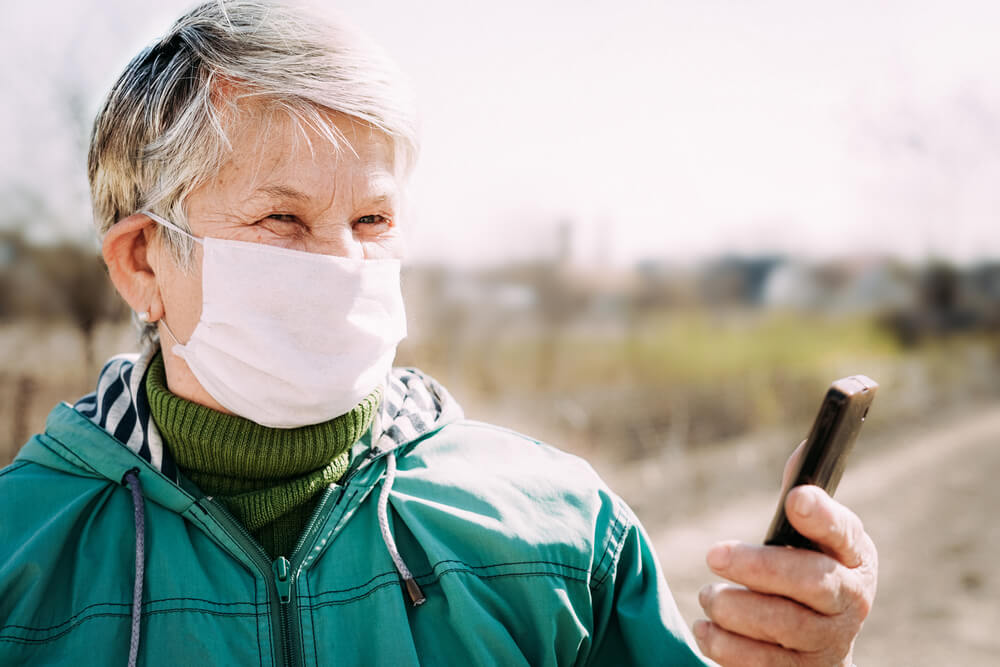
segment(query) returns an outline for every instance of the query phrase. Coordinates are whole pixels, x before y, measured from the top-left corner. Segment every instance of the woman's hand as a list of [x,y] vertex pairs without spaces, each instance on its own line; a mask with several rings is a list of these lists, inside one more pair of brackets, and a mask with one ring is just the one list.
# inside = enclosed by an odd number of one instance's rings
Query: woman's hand
[[877,584],[877,550],[858,517],[816,486],[800,486],[788,494],[785,507],[790,522],[803,535],[818,544],[824,552],[723,541],[708,551],[707,562],[714,573],[740,585],[718,583],[707,586],[700,593],[700,603],[709,619],[695,622],[695,637],[703,653],[724,666],[850,666],[854,640],[872,606]]

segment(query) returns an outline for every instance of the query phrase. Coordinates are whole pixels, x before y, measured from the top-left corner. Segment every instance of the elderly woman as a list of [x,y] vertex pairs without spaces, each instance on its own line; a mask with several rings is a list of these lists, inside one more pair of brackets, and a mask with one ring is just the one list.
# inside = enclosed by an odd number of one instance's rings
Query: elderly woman
[[707,555],[712,570],[740,585],[706,587],[701,600],[709,618],[686,630],[637,518],[580,460],[507,430],[467,420],[445,389],[417,370],[390,368],[405,325],[399,282],[402,199],[416,144],[410,110],[391,66],[351,30],[290,7],[238,0],[199,5],[127,66],[96,119],[88,163],[93,202],[111,280],[150,334],[141,355],[115,357],[102,369],[95,393],[52,411],[45,428],[0,475],[0,664],[143,664],[554,665],[698,665],[710,658],[727,665],[850,665],[853,642],[875,593],[875,550],[856,517],[816,488],[802,487],[788,496],[791,521],[827,553],[723,542]]

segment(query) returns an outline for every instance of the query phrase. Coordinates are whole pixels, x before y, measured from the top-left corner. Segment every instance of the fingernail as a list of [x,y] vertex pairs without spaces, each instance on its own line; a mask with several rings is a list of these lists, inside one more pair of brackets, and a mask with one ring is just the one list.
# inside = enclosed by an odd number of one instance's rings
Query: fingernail
[[713,569],[718,570],[725,569],[731,563],[731,548],[727,545],[716,545],[707,552],[706,560],[709,566]]
[[801,516],[806,517],[810,515],[815,504],[815,499],[812,493],[806,492],[800,492],[797,496],[794,505],[795,512]]
[[711,585],[707,584],[700,589],[698,594],[699,604],[704,608],[707,604],[711,588]]
[[695,621],[692,628],[694,635],[699,642],[704,641],[708,636],[709,631],[708,622],[702,619]]

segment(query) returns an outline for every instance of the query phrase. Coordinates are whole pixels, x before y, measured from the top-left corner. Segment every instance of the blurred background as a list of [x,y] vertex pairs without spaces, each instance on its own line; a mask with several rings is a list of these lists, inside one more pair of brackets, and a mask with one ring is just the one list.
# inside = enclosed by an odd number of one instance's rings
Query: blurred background
[[[992,515],[1000,500],[1000,286],[1000,39],[1000,6],[990,2],[642,2],[513,0],[499,5],[343,1],[336,5],[396,58],[412,79],[421,109],[424,147],[410,196],[410,256],[403,280],[411,329],[397,363],[419,366],[445,383],[475,419],[497,422],[586,457],[636,510],[653,538],[679,604],[690,622],[699,616],[695,593],[708,579],[702,553],[718,538],[760,540],[773,512],[783,461],[807,431],[829,381],[858,372],[882,385],[838,495],[862,515],[881,552],[880,595],[854,656],[859,664],[991,664],[998,652],[1000,527]],[[127,310],[108,284],[92,229],[85,174],[86,145],[92,116],[125,63],[191,3],[80,0],[70,3],[7,3],[0,42],[0,196],[0,465],[9,462],[55,403],[89,392],[106,357],[138,348]]]

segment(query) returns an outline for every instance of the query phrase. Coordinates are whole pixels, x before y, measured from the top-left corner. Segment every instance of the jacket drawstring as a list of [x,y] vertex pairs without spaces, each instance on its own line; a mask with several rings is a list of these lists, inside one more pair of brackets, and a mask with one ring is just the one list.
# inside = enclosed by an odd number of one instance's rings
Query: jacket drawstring
[[389,528],[387,507],[389,495],[396,476],[396,460],[394,452],[387,453],[387,467],[386,474],[380,494],[378,502],[377,514],[383,540],[399,574],[403,578],[405,587],[414,607],[421,605],[425,602],[426,598],[406,564],[401,557]]
[[131,634],[128,667],[136,667],[140,637],[141,614],[144,579],[144,553],[145,523],[144,502],[138,468],[133,468],[126,472],[121,482],[130,488],[134,509],[135,547],[136,551],[131,622]]

